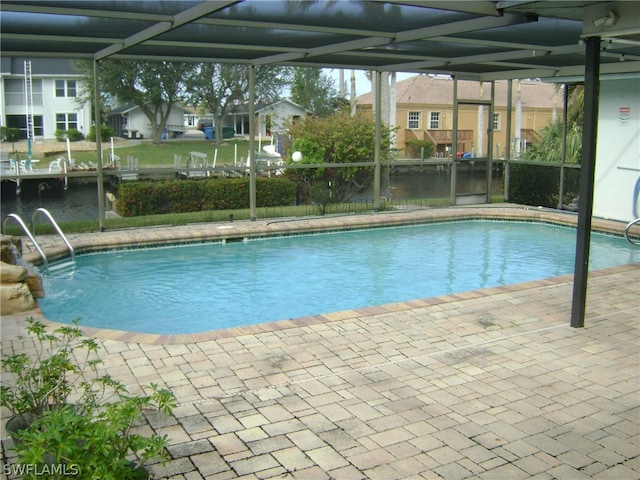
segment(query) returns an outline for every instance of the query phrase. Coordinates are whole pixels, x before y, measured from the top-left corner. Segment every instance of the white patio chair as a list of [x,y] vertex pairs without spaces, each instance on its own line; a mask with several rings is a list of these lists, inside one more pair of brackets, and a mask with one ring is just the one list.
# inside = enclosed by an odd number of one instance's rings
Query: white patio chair
[[49,167],[49,173],[58,173],[62,172],[62,166],[61,162],[63,161],[62,157],[58,157],[57,159],[50,162]]

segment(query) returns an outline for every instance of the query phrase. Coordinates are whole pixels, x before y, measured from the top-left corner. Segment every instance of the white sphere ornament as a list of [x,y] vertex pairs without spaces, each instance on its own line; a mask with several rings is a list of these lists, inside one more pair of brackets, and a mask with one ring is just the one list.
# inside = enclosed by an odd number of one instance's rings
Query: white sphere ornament
[[303,156],[301,152],[299,151],[297,151],[292,154],[292,160],[295,162],[300,162],[303,158]]

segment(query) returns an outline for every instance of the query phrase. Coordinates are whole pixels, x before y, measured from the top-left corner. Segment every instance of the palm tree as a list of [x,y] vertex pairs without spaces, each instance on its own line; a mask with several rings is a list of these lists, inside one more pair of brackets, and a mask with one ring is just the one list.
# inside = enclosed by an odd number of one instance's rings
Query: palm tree
[[[568,88],[566,143],[565,163],[579,164],[581,157],[583,111],[584,105],[584,89],[582,85],[573,85]],[[528,150],[521,155],[521,159],[561,163],[562,159],[564,130],[563,119],[556,118],[540,130],[540,141],[529,145]]]

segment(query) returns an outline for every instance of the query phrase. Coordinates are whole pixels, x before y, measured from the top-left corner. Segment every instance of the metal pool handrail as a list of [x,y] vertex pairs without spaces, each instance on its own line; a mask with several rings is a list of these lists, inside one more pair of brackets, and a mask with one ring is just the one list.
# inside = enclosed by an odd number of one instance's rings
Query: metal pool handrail
[[629,232],[630,228],[634,225],[640,223],[640,218],[636,218],[636,219],[628,223],[624,230],[624,235],[627,240],[631,243],[635,245],[639,245],[640,247],[640,241],[635,240],[630,237]]
[[75,260],[75,254],[74,249],[49,211],[44,208],[38,208],[33,212],[31,219],[31,227],[35,236],[35,225],[34,221],[38,213],[43,213],[47,218],[50,222],[56,231],[65,243],[69,250],[71,255],[72,262],[76,261]]

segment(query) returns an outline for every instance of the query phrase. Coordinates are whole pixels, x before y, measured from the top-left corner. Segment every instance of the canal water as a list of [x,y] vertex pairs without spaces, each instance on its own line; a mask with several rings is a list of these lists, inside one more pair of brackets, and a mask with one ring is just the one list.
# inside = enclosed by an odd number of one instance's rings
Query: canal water
[[[2,201],[0,205],[0,213],[2,218],[11,213],[18,213],[27,224],[36,208],[43,207],[50,211],[57,222],[80,220],[98,220],[98,203],[97,186],[93,184],[71,184],[66,191],[59,185],[45,183],[28,185],[24,184],[20,195],[15,195],[15,184],[11,182],[2,182]],[[450,194],[450,174],[445,170],[439,170],[435,167],[426,167],[424,169],[383,176],[382,196],[395,200],[426,198],[448,198]],[[457,175],[458,193],[472,193],[485,191],[485,171],[459,171]],[[492,183],[492,194],[502,194],[503,187],[500,175],[494,175]],[[372,190],[356,196],[352,201],[371,201],[373,196]]]
[[[96,184],[71,185],[66,191],[61,187],[48,184],[38,184],[34,186],[25,185],[20,194],[15,194],[15,182],[2,182],[2,201],[0,205],[0,212],[3,219],[8,213],[17,213],[28,225],[34,211],[38,208],[43,207],[50,211],[57,222],[62,222],[78,220],[98,220],[98,203],[97,188]],[[39,215],[39,221],[43,221],[44,217]]]

